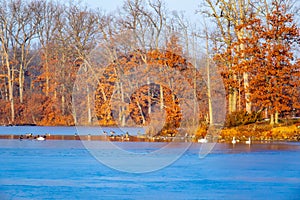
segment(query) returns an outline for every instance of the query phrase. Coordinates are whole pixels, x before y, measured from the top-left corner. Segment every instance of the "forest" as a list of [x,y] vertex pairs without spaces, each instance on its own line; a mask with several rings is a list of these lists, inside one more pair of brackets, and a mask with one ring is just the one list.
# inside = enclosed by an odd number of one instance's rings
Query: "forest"
[[53,126],[58,125],[145,126],[149,125],[161,134],[175,133],[178,128],[206,126],[210,124],[223,124],[230,126],[251,123],[267,118],[270,124],[277,124],[281,118],[300,117],[300,40],[299,15],[300,7],[297,0],[203,0],[194,6],[198,17],[196,21],[185,17],[185,13],[167,10],[164,0],[125,0],[118,10],[109,13],[99,8],[91,8],[79,2],[63,2],[40,0],[0,0],[0,125],[30,125]]

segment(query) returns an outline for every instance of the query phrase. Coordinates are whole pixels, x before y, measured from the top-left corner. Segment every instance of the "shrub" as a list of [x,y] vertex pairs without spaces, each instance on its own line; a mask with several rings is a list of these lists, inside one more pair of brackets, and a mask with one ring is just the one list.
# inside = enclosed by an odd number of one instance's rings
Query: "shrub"
[[245,125],[257,122],[257,121],[261,120],[261,112],[254,112],[249,114],[248,112],[244,111],[238,111],[227,115],[226,117],[225,126],[228,127],[233,127],[241,125]]

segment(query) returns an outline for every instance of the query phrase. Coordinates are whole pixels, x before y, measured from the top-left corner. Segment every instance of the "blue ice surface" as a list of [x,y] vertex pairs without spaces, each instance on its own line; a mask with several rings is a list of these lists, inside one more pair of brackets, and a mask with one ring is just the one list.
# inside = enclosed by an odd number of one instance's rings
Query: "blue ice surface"
[[[193,144],[189,150],[179,159],[169,166],[155,172],[137,174],[118,171],[110,168],[97,161],[83,145],[80,141],[70,141],[0,140],[0,199],[23,199],[27,200],[38,199],[149,199],[260,199],[300,199],[300,143],[253,144],[253,145],[238,144],[234,146],[230,144],[217,144],[214,150],[203,159],[198,158],[200,144]],[[137,150],[145,148],[154,150],[161,147],[164,143],[137,143],[128,142],[117,144],[123,148]]]
[[28,133],[32,133],[34,135],[42,135],[46,134],[55,135],[89,135],[87,134],[94,135],[103,135],[105,131],[108,135],[109,134],[113,131],[115,135],[120,135],[128,133],[131,135],[136,135],[139,133],[143,134],[145,132],[144,128],[134,127],[113,127],[93,126],[0,126],[0,135],[24,135]]

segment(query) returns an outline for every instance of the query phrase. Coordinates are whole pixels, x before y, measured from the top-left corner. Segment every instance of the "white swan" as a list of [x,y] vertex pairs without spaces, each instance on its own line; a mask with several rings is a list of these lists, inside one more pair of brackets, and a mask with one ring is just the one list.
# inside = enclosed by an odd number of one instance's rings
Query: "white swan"
[[232,142],[232,144],[236,144],[237,141],[236,141],[235,137],[233,137]]
[[246,142],[246,144],[251,144],[251,140],[250,137],[249,138]]
[[198,142],[201,143],[207,143],[209,141],[207,139],[203,138],[202,139],[198,139]]
[[45,140],[45,138],[41,136],[40,136],[36,138],[36,140],[41,141]]

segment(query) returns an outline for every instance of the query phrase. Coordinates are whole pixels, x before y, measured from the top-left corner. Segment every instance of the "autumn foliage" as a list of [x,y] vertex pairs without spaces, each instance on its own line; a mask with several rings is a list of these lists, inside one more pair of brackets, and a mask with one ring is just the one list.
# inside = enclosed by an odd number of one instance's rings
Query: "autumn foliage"
[[[155,124],[158,134],[175,134],[183,121],[182,110],[191,110],[187,107],[192,105],[184,105],[186,99],[185,95],[192,90],[196,91],[198,100],[205,99],[206,94],[193,86],[193,82],[195,77],[200,84],[204,85],[201,76],[186,59],[181,56],[170,51],[163,51],[154,50],[146,52],[137,51],[125,56],[122,56],[107,67],[101,77],[96,94],[96,100],[95,104],[97,119],[97,123],[101,125],[111,125],[148,126],[151,124]],[[196,118],[204,120],[205,109],[198,110]],[[207,108],[207,101],[202,101],[203,103],[198,107]],[[180,82],[185,80],[186,83]],[[151,132],[156,133],[153,129]]]
[[[70,125],[133,126],[151,126],[150,134],[170,135],[178,133],[179,128],[197,124],[207,128],[209,124],[208,92],[207,81],[200,71],[206,64],[217,67],[222,76],[218,81],[224,83],[227,101],[227,121],[230,126],[252,123],[263,118],[270,118],[271,123],[277,123],[279,117],[299,116],[300,104],[300,65],[299,54],[300,32],[293,15],[282,2],[273,1],[268,12],[264,15],[259,15],[254,6],[239,16],[223,9],[219,17],[216,13],[209,15],[217,19],[218,25],[209,41],[213,48],[200,56],[194,56],[199,52],[191,52],[191,43],[190,32],[194,32],[191,27],[183,30],[183,21],[164,11],[161,1],[125,1],[120,15],[106,14],[97,10],[93,10],[76,3],[63,4],[45,1],[24,1],[12,0],[8,2],[1,0],[0,18],[0,124]],[[222,30],[222,25],[228,27],[226,31]],[[99,55],[93,60],[93,54]],[[226,1],[215,1],[219,4]],[[205,58],[212,56],[211,60]]]
[[[250,112],[267,113],[266,118],[271,117],[271,123],[278,123],[278,114],[282,116],[289,113],[293,109],[299,109],[299,57],[295,62],[295,46],[298,46],[300,38],[299,29],[293,22],[293,15],[287,13],[284,6],[274,2],[274,9],[271,13],[267,15],[265,21],[263,21],[253,15],[242,23],[235,27],[237,33],[244,32],[243,37],[238,37],[229,44],[226,49],[215,55],[215,59],[222,71],[225,85],[229,94],[237,92],[238,111],[246,111],[250,114]],[[250,109],[246,109],[246,103],[251,106]]]

